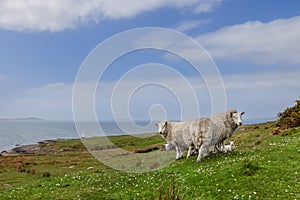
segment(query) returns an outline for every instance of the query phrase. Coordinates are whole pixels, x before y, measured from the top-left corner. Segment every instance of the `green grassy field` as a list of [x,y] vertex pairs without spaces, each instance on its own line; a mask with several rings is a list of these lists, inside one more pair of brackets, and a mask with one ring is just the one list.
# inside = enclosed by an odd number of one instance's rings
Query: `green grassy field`
[[[196,163],[196,156],[187,159],[185,158],[175,161],[171,164],[161,169],[144,173],[127,173],[112,169],[102,164],[89,153],[82,144],[80,140],[69,140],[46,144],[42,147],[59,153],[43,155],[25,155],[6,157],[0,157],[0,199],[300,199],[300,128],[290,129],[277,136],[269,136],[269,132],[275,123],[266,123],[257,125],[242,126],[231,139],[236,143],[236,150],[226,154],[222,153],[209,155],[210,157],[203,159],[201,163]],[[120,136],[110,137],[111,141],[117,146],[133,152],[145,152],[158,149],[164,141],[158,134],[149,138],[138,138],[130,136]],[[95,148],[90,150],[101,150],[101,141],[91,140],[88,147]]]

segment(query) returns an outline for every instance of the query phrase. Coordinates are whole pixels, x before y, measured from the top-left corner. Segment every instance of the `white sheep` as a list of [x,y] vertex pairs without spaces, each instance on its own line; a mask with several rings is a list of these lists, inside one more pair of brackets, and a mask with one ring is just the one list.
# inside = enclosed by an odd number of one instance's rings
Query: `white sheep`
[[194,151],[195,135],[196,131],[198,131],[198,126],[199,120],[189,120],[187,121],[177,122],[161,121],[160,123],[156,124],[158,126],[158,130],[161,136],[166,140],[167,144],[165,144],[164,150],[170,150],[175,147],[176,155],[176,159],[179,159],[183,157],[183,152],[188,149],[187,158],[191,156],[193,149]]
[[[209,120],[204,123],[200,124],[199,129],[201,131],[196,131],[194,142],[196,145],[196,149],[199,149],[199,153],[198,155],[197,162],[201,162],[201,158],[208,156],[209,150],[211,146],[214,146],[217,150],[224,149],[224,140],[225,140],[231,137],[238,126],[242,125],[242,116],[244,112],[239,113],[235,110],[229,110],[228,112],[216,114],[210,117]],[[217,147],[220,146],[220,149]]]

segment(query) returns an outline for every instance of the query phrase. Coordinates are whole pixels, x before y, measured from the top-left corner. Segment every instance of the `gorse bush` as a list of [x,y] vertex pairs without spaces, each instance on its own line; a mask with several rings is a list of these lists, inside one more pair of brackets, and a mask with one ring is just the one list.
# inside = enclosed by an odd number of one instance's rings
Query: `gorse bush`
[[283,113],[278,113],[279,120],[278,121],[276,124],[276,126],[280,128],[281,130],[285,130],[286,129],[300,126],[300,100],[296,100],[296,104],[295,106],[286,108]]

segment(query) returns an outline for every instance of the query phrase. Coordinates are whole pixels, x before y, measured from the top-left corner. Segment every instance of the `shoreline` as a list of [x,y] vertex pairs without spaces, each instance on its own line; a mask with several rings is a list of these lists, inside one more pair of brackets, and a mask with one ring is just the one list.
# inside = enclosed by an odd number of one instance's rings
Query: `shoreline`
[[[0,152],[0,157],[3,156],[12,156],[25,155],[44,154],[48,154],[59,153],[64,151],[68,151],[68,149],[62,149],[56,150],[44,148],[54,143],[74,140],[78,140],[82,143],[81,139],[85,138],[86,139],[88,138],[84,137],[78,137],[76,138],[65,138],[49,139],[43,140],[36,143],[19,145],[7,150],[6,149],[1,151]],[[130,134],[131,136],[134,135],[140,135],[141,138],[141,136],[150,134],[151,135],[155,135],[155,133],[141,133],[137,134]],[[105,137],[111,137],[128,136],[125,134],[121,134],[119,135],[110,135],[104,136]],[[97,136],[102,138],[103,136]],[[92,137],[87,137],[90,138],[94,138]]]
[[[8,150],[4,150],[0,152],[0,156],[12,156],[25,155],[42,154],[57,153],[57,151],[49,150],[42,148],[42,146],[52,143],[64,141],[72,140],[74,139],[56,139],[52,140],[44,140],[39,142],[35,144],[30,144],[18,146]],[[79,137],[78,139],[80,139]]]

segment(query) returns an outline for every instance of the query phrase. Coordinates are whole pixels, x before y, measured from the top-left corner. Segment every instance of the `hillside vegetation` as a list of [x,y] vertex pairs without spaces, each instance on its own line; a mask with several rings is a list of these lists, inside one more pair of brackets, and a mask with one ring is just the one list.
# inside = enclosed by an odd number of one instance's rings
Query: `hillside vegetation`
[[296,105],[292,106],[294,107],[289,107],[284,110],[284,112],[278,114],[279,118],[278,123],[277,121],[276,126],[280,128],[282,130],[286,129],[300,126],[300,100],[296,100]]
[[[268,133],[279,125],[275,121],[262,124],[241,126],[230,140],[234,141],[236,145],[235,151],[227,153],[212,154],[207,158],[202,159],[201,163],[196,163],[196,156],[188,159],[184,158],[176,161],[164,168],[146,173],[127,173],[115,170],[102,164],[91,155],[82,144],[80,140],[69,140],[44,144],[43,148],[51,149],[53,153],[45,155],[24,155],[4,157],[0,157],[0,199],[300,199],[300,128],[296,127],[286,129],[276,136],[272,136]],[[156,151],[165,142],[158,134],[148,138],[141,138],[130,136],[117,136],[109,138],[115,145],[134,152],[141,152]]]

